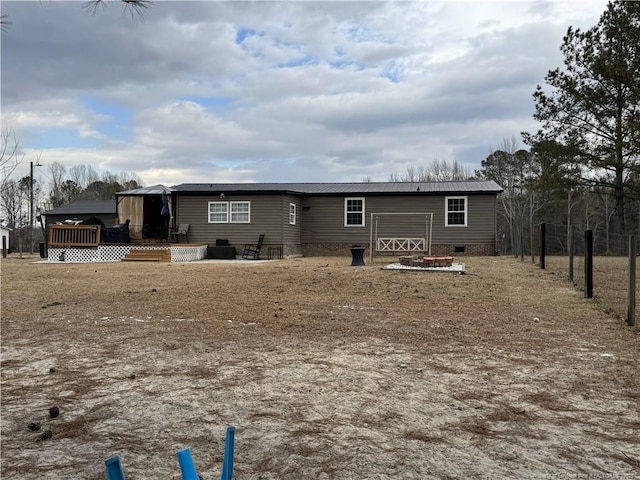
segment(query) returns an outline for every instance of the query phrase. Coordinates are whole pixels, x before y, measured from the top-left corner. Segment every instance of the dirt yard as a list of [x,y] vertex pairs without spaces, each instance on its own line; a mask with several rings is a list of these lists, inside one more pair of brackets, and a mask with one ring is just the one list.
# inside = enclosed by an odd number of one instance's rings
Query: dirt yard
[[[104,459],[120,455],[127,479],[181,479],[175,452],[189,447],[203,480],[220,478],[226,426],[236,426],[235,479],[465,479],[640,478],[640,336],[557,276],[510,258],[455,258],[466,263],[466,275],[380,270],[393,259],[382,259],[364,267],[350,267],[350,258],[324,257],[263,262],[167,264],[45,264],[32,259],[2,259],[1,478],[6,479],[105,479]],[[29,431],[28,422],[41,422],[40,431]],[[49,418],[50,407],[60,408],[60,416]],[[41,439],[47,429],[53,438]]]

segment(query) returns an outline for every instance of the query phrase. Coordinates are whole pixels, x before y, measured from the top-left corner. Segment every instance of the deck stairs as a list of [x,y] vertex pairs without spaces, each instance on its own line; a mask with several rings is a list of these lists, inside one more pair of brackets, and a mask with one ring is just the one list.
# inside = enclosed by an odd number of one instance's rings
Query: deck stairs
[[138,262],[171,262],[171,253],[170,249],[159,249],[155,250],[137,249],[132,249],[121,261]]

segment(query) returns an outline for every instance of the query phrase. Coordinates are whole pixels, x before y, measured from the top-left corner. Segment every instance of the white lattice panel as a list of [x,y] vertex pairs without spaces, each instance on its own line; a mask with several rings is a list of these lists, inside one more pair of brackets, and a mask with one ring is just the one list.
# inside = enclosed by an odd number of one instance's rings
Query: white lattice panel
[[187,262],[201,260],[207,257],[207,245],[203,245],[201,246],[180,247],[172,246],[171,249],[171,262]]
[[[96,248],[48,248],[48,261],[56,263],[63,262],[79,263],[88,262],[114,262],[121,261],[132,249],[141,250],[166,250],[167,247],[161,246],[132,244],[128,245],[111,245],[99,246]],[[201,260],[207,257],[207,246],[204,245],[185,247],[171,246],[171,262],[187,262]]]
[[426,243],[424,238],[378,238],[377,249],[378,252],[421,252],[426,251],[425,248]]

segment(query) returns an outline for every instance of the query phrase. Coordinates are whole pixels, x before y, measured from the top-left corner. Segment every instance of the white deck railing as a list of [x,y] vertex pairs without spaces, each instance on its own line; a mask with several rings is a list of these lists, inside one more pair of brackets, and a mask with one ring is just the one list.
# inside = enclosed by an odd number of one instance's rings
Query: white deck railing
[[376,251],[379,253],[397,253],[427,252],[425,238],[399,238],[395,237],[383,238],[382,237],[377,239]]

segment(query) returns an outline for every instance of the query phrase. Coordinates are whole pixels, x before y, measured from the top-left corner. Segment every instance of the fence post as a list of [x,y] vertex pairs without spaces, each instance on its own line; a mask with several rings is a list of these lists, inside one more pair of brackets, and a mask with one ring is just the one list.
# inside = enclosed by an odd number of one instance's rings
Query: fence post
[[585,260],[584,264],[585,272],[585,296],[588,298],[593,298],[593,230],[585,230]]
[[545,269],[545,259],[546,241],[545,243],[546,235],[546,223],[542,222],[540,226],[540,267],[541,269]]
[[573,226],[571,226],[569,232],[568,246],[569,254],[569,279],[573,284],[574,280],[574,254],[575,250],[574,235],[574,231]]
[[636,253],[635,236],[630,234],[629,239],[629,269],[628,292],[628,300],[627,323],[630,326],[635,326],[636,289]]
[[2,236],[2,256],[3,258],[7,258],[7,238],[6,236]]

